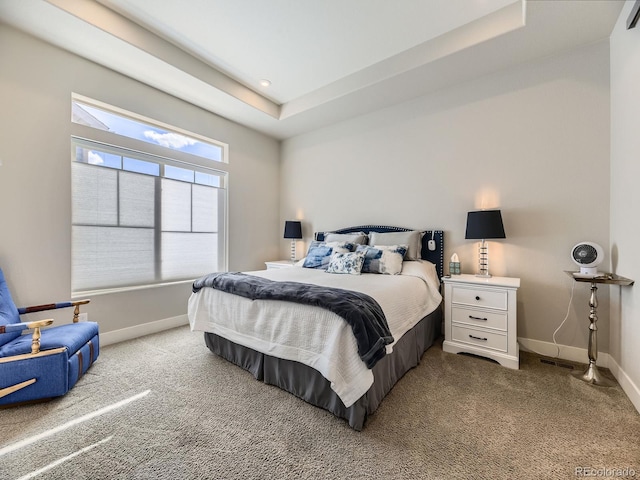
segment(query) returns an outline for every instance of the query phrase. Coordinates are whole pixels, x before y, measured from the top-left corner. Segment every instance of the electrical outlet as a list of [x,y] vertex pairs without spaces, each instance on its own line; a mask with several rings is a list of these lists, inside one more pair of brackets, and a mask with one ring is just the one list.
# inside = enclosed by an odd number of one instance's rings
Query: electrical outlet
[[78,317],[78,321],[80,322],[84,322],[88,321],[88,313],[79,313]]

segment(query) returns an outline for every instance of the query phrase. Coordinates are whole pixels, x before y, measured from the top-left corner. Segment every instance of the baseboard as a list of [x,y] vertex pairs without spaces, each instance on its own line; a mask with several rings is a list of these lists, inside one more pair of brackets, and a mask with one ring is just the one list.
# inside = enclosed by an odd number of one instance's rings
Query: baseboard
[[640,390],[639,386],[635,384],[622,368],[618,364],[613,358],[609,358],[609,368],[611,372],[615,377],[623,390],[638,412],[640,413]]
[[189,324],[187,314],[163,319],[122,329],[100,333],[100,345],[104,346],[140,337],[146,335]]
[[[563,345],[557,345],[551,342],[547,342],[519,337],[518,342],[523,350],[550,357],[557,357],[564,360],[568,360],[572,362],[586,364],[589,362],[587,349]],[[596,364],[600,367],[609,368],[609,363],[610,357],[608,353],[598,352]],[[559,356],[558,354],[559,347]]]

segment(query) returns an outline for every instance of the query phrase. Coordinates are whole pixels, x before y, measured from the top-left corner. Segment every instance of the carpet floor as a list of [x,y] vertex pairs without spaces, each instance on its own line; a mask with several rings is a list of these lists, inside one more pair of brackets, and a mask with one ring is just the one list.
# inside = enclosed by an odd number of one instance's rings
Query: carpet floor
[[68,395],[48,402],[0,410],[0,479],[359,479],[566,479],[590,476],[640,479],[640,416],[619,386],[611,388],[592,387],[572,377],[567,369],[543,363],[538,356],[522,352],[520,370],[510,370],[478,357],[443,353],[440,342],[426,352],[420,365],[405,375],[368,420],[362,433],[351,430],[346,422],[283,391],[255,380],[249,373],[209,353],[201,334],[182,327],[103,348],[98,360]]

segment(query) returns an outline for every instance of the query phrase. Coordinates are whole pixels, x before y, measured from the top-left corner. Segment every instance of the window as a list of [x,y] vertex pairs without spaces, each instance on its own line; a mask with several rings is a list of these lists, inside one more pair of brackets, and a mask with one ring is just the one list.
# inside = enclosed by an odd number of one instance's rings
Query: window
[[108,131],[112,133],[151,144],[158,145],[173,150],[187,153],[218,162],[227,162],[225,145],[219,142],[163,124],[133,113],[129,112],[74,94],[72,100],[72,122],[79,125],[83,125],[97,130]]
[[[137,139],[122,140],[120,135],[102,130],[101,139],[109,136],[110,143],[72,136],[72,291],[76,294],[109,289],[120,289],[189,280],[213,271],[227,270],[226,224],[227,212],[227,173],[207,166],[205,160],[194,161],[193,154],[180,152],[161,146],[151,153],[143,150],[145,143]],[[169,154],[160,157],[158,151]]]

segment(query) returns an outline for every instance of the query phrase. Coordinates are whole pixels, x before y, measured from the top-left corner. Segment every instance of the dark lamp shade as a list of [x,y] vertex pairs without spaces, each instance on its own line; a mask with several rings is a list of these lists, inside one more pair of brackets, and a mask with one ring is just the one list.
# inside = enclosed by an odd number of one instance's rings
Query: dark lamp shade
[[284,238],[289,239],[302,239],[301,222],[299,221],[285,221]]
[[466,228],[465,239],[487,239],[506,238],[500,210],[483,210],[479,211],[468,212]]

